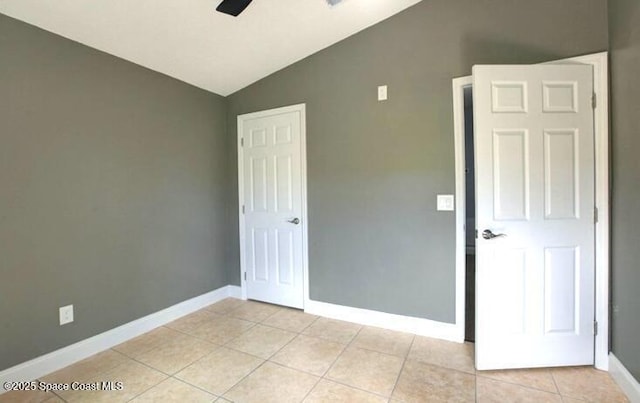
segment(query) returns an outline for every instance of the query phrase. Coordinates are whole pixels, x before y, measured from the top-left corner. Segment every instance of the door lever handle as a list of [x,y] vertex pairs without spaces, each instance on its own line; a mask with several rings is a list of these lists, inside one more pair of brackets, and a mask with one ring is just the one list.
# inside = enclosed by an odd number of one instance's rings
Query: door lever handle
[[290,220],[286,220],[290,223],[295,224],[293,225],[298,225],[300,223],[300,219],[298,218],[294,218]]
[[485,240],[489,240],[500,237],[505,237],[508,235],[504,234],[494,234],[491,230],[487,229],[482,232],[482,236]]

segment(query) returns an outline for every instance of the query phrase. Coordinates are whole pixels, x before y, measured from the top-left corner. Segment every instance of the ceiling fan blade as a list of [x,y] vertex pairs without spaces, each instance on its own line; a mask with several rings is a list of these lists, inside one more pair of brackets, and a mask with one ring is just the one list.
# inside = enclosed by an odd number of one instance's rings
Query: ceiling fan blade
[[223,0],[216,9],[217,11],[237,17],[253,0]]

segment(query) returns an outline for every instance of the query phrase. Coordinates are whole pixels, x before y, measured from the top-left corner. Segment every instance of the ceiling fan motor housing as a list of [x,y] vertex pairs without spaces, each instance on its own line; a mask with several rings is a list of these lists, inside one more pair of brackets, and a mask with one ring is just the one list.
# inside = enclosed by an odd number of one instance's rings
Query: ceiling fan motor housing
[[216,9],[217,11],[237,17],[253,0],[225,0],[220,3]]

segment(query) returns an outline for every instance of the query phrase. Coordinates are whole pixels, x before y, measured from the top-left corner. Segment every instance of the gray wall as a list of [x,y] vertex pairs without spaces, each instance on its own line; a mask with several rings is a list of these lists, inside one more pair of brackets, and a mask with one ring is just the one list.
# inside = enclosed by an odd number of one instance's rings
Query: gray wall
[[[454,193],[454,162],[451,78],[470,74],[472,65],[478,63],[532,63],[605,50],[608,46],[606,0],[426,0],[379,24],[299,62],[229,97],[229,146],[231,155],[235,155],[235,119],[238,114],[303,102],[307,104],[308,200],[309,215],[310,295],[315,300],[449,322],[454,322],[454,213],[435,211],[436,193]],[[230,160],[232,187],[229,215],[235,222],[237,216],[236,161]],[[389,101],[381,103],[376,102],[376,86],[389,84]],[[234,269],[233,283],[240,284],[237,253],[229,263]],[[228,237],[236,242],[235,232]]]
[[609,0],[609,7],[612,119],[612,170],[613,174],[612,217],[612,301],[614,309],[612,321],[612,348],[614,353],[635,377],[640,381],[640,315],[637,310],[640,305],[640,293],[638,289],[640,285],[640,215],[637,210],[640,203],[640,167],[638,160],[640,149],[640,2],[636,0]]
[[[226,237],[224,213],[226,180],[225,99],[0,15],[0,370],[230,283],[225,271]],[[75,305],[75,323],[58,326],[58,307],[68,304]]]

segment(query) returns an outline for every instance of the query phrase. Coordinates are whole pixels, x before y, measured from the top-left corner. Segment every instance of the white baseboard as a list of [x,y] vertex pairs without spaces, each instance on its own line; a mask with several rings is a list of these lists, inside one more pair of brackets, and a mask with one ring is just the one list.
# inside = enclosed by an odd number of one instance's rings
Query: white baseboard
[[612,352],[609,355],[609,372],[611,376],[627,396],[631,403],[640,403],[640,383],[633,376],[615,356]]
[[[4,370],[0,372],[0,385],[6,382],[23,381],[31,381],[122,343],[149,331],[228,297],[241,298],[241,287],[228,285],[172,306],[76,343]],[[0,395],[5,391],[0,387]]]
[[455,324],[451,324],[424,319],[393,314],[332,304],[318,301],[306,300],[304,310],[307,313],[329,318],[347,321],[369,326],[372,326],[392,330],[411,333],[427,337],[440,339],[462,343],[464,340],[464,328]]
[[240,286],[230,285],[227,286],[227,287],[229,291],[228,297],[230,297],[238,299],[246,299],[247,298],[243,298],[242,294],[242,290]]

